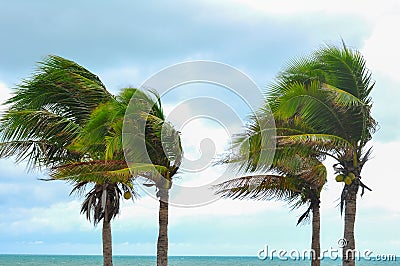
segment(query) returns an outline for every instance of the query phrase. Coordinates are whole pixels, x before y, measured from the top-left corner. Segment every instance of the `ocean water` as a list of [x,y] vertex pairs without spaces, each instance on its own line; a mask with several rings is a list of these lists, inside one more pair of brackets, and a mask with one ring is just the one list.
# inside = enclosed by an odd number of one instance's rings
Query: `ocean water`
[[[225,257],[203,256],[173,256],[169,258],[169,266],[212,266],[217,265],[228,266],[239,265],[243,266],[264,265],[272,266],[289,265],[301,266],[310,265],[310,260],[297,261],[289,259],[286,262],[278,259],[272,259],[261,260],[256,257]],[[102,265],[102,256],[78,256],[56,255],[0,255],[0,266],[7,266],[23,265],[40,266],[57,265],[64,266],[95,266]],[[113,256],[113,262],[114,266],[140,265],[138,266],[156,265],[156,258],[152,256]],[[373,261],[361,259],[355,265],[367,266],[400,265],[400,259],[398,256],[395,261]],[[341,260],[331,260],[327,258],[322,260],[321,265],[341,265]]]

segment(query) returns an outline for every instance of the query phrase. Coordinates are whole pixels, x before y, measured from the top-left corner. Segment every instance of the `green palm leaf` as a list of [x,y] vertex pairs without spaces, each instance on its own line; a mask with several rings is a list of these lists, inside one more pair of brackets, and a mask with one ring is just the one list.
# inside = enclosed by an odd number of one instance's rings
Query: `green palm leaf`
[[244,199],[271,200],[271,199],[284,200],[291,202],[295,200],[299,196],[301,191],[295,186],[294,182],[283,176],[275,175],[261,175],[257,176],[246,176],[229,180],[215,186],[218,194],[225,198]]
[[326,155],[330,152],[341,154],[341,152],[346,150],[350,150],[354,151],[355,149],[354,145],[345,139],[335,135],[323,134],[301,134],[299,135],[292,135],[279,137],[278,142],[282,145],[289,145],[293,146],[297,149],[301,149],[303,147],[307,149],[306,147],[312,147],[316,150],[318,150]]
[[[15,90],[12,97],[5,104],[9,105],[4,115],[0,121],[0,156],[7,157],[15,155],[18,161],[27,159],[29,167],[51,166],[63,163],[71,159],[76,160],[78,153],[67,149],[89,117],[93,109],[99,104],[112,98],[98,77],[76,63],[57,56],[49,56],[43,61],[39,63],[39,67],[32,77],[23,81]],[[41,143],[41,148],[36,144]]]
[[329,45],[316,52],[316,59],[324,63],[322,65],[323,70],[326,74],[326,82],[353,95],[366,104],[370,104],[370,93],[375,84],[371,80],[371,73],[366,67],[366,62],[365,60],[359,51],[349,50],[343,42],[343,48],[337,48],[339,47]]

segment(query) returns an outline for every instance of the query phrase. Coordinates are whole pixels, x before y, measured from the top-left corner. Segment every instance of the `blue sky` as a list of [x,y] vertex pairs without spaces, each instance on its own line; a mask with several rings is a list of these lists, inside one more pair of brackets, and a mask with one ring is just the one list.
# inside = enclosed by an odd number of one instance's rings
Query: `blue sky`
[[[398,72],[400,38],[395,34],[400,21],[400,4],[396,1],[294,1],[229,0],[215,1],[147,1],[139,3],[132,1],[28,1],[17,0],[0,3],[0,101],[7,99],[13,87],[33,72],[36,62],[49,54],[56,54],[78,62],[99,76],[111,92],[117,93],[120,88],[140,85],[146,78],[169,65],[189,60],[212,60],[232,65],[250,76],[260,88],[264,89],[276,74],[291,58],[307,54],[325,43],[340,44],[340,38],[344,39],[348,46],[358,49],[364,54],[376,84],[373,94],[373,112],[381,127],[372,141],[374,148],[373,158],[365,167],[362,178],[374,191],[366,193],[359,201],[356,225],[357,248],[373,250],[374,254],[399,252],[400,246],[398,192],[396,188],[399,184],[396,154],[400,148],[399,117],[400,80]],[[101,254],[101,227],[95,228],[79,214],[81,199],[69,195],[69,184],[44,182],[37,179],[46,176],[46,171],[27,173],[23,163],[16,166],[11,159],[1,159],[0,167],[0,253],[79,254]],[[211,204],[195,208],[170,207],[170,255],[253,255],[266,244],[275,249],[305,249],[310,246],[311,236],[310,225],[295,227],[300,210],[291,211],[284,203],[220,200]],[[145,195],[137,203],[125,202],[120,215],[113,223],[114,254],[155,255],[157,235],[157,202]],[[321,239],[323,248],[335,247],[342,234],[343,223],[337,207],[341,185],[333,181],[332,162],[328,161],[329,174],[327,188],[322,195]],[[211,138],[220,152],[229,139],[220,127],[199,121],[189,123],[182,136],[188,158],[199,156],[199,145],[202,139]],[[225,91],[201,85],[180,87],[164,97],[164,105],[169,112],[188,98],[200,96],[214,97],[236,106],[234,96]],[[179,182],[198,185],[221,171],[212,167],[194,175],[181,174]],[[195,112],[187,106],[187,112]]]

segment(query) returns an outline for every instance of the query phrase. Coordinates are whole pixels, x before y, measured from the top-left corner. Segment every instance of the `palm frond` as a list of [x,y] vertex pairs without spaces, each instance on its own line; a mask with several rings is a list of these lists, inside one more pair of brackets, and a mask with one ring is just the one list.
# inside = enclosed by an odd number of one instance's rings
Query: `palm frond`
[[360,107],[362,108],[367,106],[367,104],[352,94],[348,92],[328,84],[322,84],[322,85],[321,89],[330,93],[331,100],[340,107],[349,108],[356,107]]
[[59,114],[63,113],[65,117],[70,117],[76,123],[81,124],[85,122],[91,112],[99,103],[108,100],[111,96],[97,76],[86,69],[71,61],[57,56],[49,56],[39,63],[39,67],[35,74],[30,78],[23,81],[16,90],[13,97],[9,99],[6,103],[11,105],[12,110],[38,109],[43,108]]
[[278,142],[282,145],[290,145],[297,148],[308,147],[314,147],[315,149],[327,154],[329,151],[333,151],[339,153],[343,150],[354,150],[355,148],[353,144],[349,142],[345,139],[335,135],[323,134],[299,134],[301,135],[296,135],[282,136],[278,138]]
[[312,206],[310,203],[309,206],[306,210],[299,218],[296,225],[298,225],[302,223],[305,223],[309,222],[310,218],[310,214],[312,210]]
[[352,94],[366,104],[370,104],[370,97],[369,95],[374,85],[371,81],[371,73],[366,67],[366,62],[365,60],[359,51],[354,51],[348,48],[343,43],[343,48],[335,47],[337,46],[328,45],[315,53],[316,59],[323,63],[322,64],[323,71],[327,73],[327,83]]
[[340,114],[328,100],[329,96],[327,92],[320,89],[322,85],[318,82],[312,82],[308,87],[300,83],[292,83],[286,93],[279,98],[275,98],[276,110],[274,113],[278,119],[288,119],[296,115],[298,115],[304,122],[315,130],[315,132],[330,132],[344,135],[346,132]]
[[[12,97],[6,101],[7,109],[0,122],[0,141],[7,144],[0,146],[5,149],[1,153],[11,157],[11,152],[19,159],[27,160],[30,167],[52,166],[66,162],[71,155],[75,160],[77,153],[66,149],[76,137],[80,129],[86,122],[94,108],[99,104],[112,98],[98,77],[76,63],[57,56],[49,56],[39,63],[39,68],[31,77],[25,80],[15,89]],[[47,149],[39,149],[36,145],[40,140]],[[13,144],[18,146],[10,148]]]
[[128,167],[125,161],[109,161],[97,160],[99,161],[78,162],[67,164],[57,167],[52,168],[50,172],[50,176],[52,180],[64,180],[74,182],[91,182],[101,184],[108,182],[127,182],[129,178],[132,178],[132,176],[128,177],[125,175],[122,177],[114,172],[123,169],[127,169]]
[[[84,201],[81,208],[81,213],[84,213],[89,221],[93,221],[96,226],[101,220],[105,218],[109,221],[118,215],[120,210],[120,202],[121,190],[114,184],[107,184],[95,185],[93,189],[88,192]],[[108,216],[106,218],[105,216],[107,212]]]
[[244,199],[271,200],[271,199],[284,200],[291,202],[299,196],[301,191],[291,180],[283,176],[273,175],[261,175],[257,176],[248,176],[232,179],[224,182],[213,187],[218,191],[215,193],[225,198]]

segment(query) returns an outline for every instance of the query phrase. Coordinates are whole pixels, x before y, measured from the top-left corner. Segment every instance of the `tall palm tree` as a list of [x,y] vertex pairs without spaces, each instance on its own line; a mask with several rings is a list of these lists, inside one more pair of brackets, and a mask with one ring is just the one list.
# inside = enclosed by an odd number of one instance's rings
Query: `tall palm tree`
[[[252,174],[226,181],[216,186],[217,193],[224,197],[239,199],[272,200],[273,199],[287,201],[294,208],[298,208],[306,205],[307,209],[299,218],[297,224],[307,221],[312,213],[312,222],[311,265],[316,266],[320,266],[320,194],[325,183],[327,174],[325,166],[319,161],[323,158],[312,148],[303,147],[302,153],[298,153],[295,149],[286,145],[281,145],[278,141],[272,164],[268,164],[268,160],[263,159],[262,153],[263,147],[262,130],[270,130],[268,129],[261,129],[259,120],[269,116],[262,116],[262,112],[268,112],[267,109],[262,109],[258,115],[252,116],[251,122],[248,126],[246,132],[237,138],[232,153],[222,162],[232,166],[232,170],[237,169],[239,174],[244,170],[245,173],[252,172],[256,172],[260,170],[267,170],[269,174]],[[307,128],[303,121],[296,116],[288,120],[275,120],[277,137],[305,131]]]
[[[137,163],[150,163],[157,168],[158,173],[151,172],[142,174],[142,176],[152,183],[144,185],[151,187],[155,186],[159,203],[159,228],[157,244],[157,266],[168,266],[168,223],[169,191],[172,186],[173,178],[179,169],[182,159],[182,153],[181,142],[179,134],[165,119],[161,104],[160,97],[156,92],[152,92],[156,99],[152,101],[149,95],[141,94],[136,94],[131,99],[130,107],[126,110],[123,133],[123,142],[125,149],[125,158],[127,158],[130,169],[134,171]],[[138,148],[142,143],[144,147]]]
[[335,172],[347,176],[352,176],[351,180],[344,185],[341,196],[341,212],[344,208],[345,214],[344,237],[348,243],[343,249],[343,265],[355,265],[355,257],[353,252],[355,249],[354,226],[356,211],[356,197],[360,187],[363,195],[365,189],[369,189],[361,180],[361,172],[365,163],[369,158],[371,150],[366,148],[376,128],[376,122],[371,115],[371,103],[370,93],[375,84],[371,80],[371,74],[366,67],[365,58],[357,51],[351,50],[343,42],[343,47],[329,46],[319,49],[310,57],[292,61],[290,65],[278,76],[277,81],[272,88],[269,98],[273,112],[280,119],[287,119],[295,115],[300,117],[310,128],[309,132],[290,135],[281,139],[281,144],[291,145],[299,151],[304,147],[314,147],[322,154],[333,158],[338,162],[334,166]]

